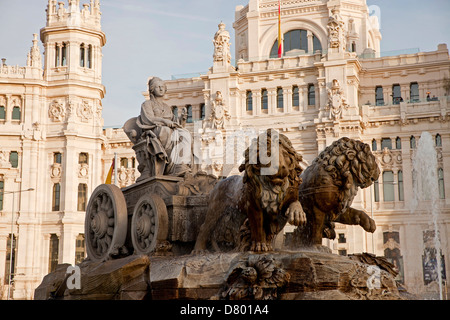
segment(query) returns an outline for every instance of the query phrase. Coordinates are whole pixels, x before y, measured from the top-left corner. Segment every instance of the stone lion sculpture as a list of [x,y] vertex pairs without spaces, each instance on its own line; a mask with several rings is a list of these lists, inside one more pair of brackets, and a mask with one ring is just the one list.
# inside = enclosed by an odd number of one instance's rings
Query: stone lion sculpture
[[358,192],[358,188],[366,188],[379,178],[380,171],[368,144],[344,137],[333,143],[320,153],[310,166],[305,169],[301,175],[302,183],[299,188],[299,199],[306,214],[307,222],[305,226],[295,229],[294,236],[301,246],[321,245],[323,237],[331,239],[335,239],[334,222],[352,225],[360,225],[365,231],[374,233],[376,227],[375,223],[365,212],[350,207],[354,198]]
[[[295,150],[287,137],[272,130],[267,130],[267,150],[271,150],[272,143],[278,143],[278,169],[273,175],[263,175],[263,171],[274,163],[261,164],[260,142],[264,133],[254,140],[249,148],[245,152],[245,162],[239,166],[240,172],[244,172],[243,176],[232,176],[217,183],[209,196],[209,203],[204,223],[201,227],[193,252],[199,253],[208,249],[208,245],[217,251],[227,251],[232,249],[260,252],[272,250],[272,240],[284,227],[287,222],[298,226],[305,223],[305,216],[298,198],[298,189],[301,182],[299,176],[302,172],[299,162],[303,159]],[[256,164],[251,160],[256,156]]]

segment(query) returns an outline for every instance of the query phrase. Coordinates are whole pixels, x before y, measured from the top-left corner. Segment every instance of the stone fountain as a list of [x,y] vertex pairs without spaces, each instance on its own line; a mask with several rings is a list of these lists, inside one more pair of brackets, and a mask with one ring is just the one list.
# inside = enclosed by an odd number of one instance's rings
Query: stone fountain
[[[150,99],[142,105],[141,116],[128,120],[124,128],[136,150],[141,178],[134,185],[121,189],[113,185],[101,185],[94,190],[87,205],[85,230],[87,257],[79,266],[59,265],[55,271],[47,275],[35,292],[35,299],[82,300],[141,300],[145,299],[248,300],[367,299],[404,299],[394,279],[398,272],[385,258],[363,253],[346,257],[332,254],[327,247],[322,246],[322,238],[335,238],[334,222],[359,225],[369,232],[375,232],[375,222],[364,212],[350,207],[359,188],[367,188],[379,175],[379,169],[368,145],[354,139],[342,138],[329,145],[304,171],[300,166],[303,157],[296,152],[288,138],[271,128],[257,136],[245,151],[245,161],[238,167],[241,174],[222,179],[194,169],[178,157],[186,132],[183,121],[175,119],[171,110],[162,100],[165,90],[164,84],[156,77],[149,83]],[[288,222],[297,227],[293,239],[288,246],[276,246],[275,242]]]

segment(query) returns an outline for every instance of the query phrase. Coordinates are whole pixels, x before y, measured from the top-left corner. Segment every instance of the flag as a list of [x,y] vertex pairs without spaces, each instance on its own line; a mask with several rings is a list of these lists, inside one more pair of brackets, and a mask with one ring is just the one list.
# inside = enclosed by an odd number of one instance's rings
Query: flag
[[106,179],[105,184],[112,184],[112,175],[115,165],[115,159],[113,159],[112,164],[110,168]]
[[283,46],[282,48],[283,42],[281,30],[281,0],[278,0],[278,58],[281,58],[282,56]]

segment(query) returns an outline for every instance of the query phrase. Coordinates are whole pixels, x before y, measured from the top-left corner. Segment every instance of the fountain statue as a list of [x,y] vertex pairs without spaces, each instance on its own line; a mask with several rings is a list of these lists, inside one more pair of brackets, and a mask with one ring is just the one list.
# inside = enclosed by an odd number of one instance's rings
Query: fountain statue
[[[182,146],[190,137],[161,99],[165,88],[163,81],[154,77],[149,84],[151,99],[143,104],[140,116],[129,120],[124,127],[136,151],[141,177],[135,184],[121,189],[114,185],[102,184],[93,191],[86,209],[85,226],[87,257],[78,267],[60,263],[55,271],[47,275],[35,292],[35,299],[132,299],[137,300],[146,299],[285,300],[308,299],[403,299],[394,280],[398,272],[385,258],[365,253],[345,257],[328,253],[321,245],[322,237],[332,238],[334,234],[334,222],[359,225],[369,232],[375,231],[375,223],[362,211],[350,207],[359,188],[367,187],[378,178],[379,170],[368,145],[354,139],[342,138],[327,147],[303,173],[300,164],[302,156],[296,152],[288,137],[270,128],[257,136],[244,152],[244,161],[238,169],[242,174],[222,179],[199,172],[193,173],[189,162],[179,161],[177,147],[182,148],[184,160],[191,158],[190,149]],[[274,243],[283,237],[282,231],[287,222],[297,226],[298,242],[288,249]]]

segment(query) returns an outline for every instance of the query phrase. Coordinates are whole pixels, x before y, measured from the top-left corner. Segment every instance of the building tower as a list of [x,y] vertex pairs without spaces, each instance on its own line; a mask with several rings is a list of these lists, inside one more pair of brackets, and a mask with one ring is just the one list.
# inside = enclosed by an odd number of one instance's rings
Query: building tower
[[[11,166],[0,165],[0,184],[6,192],[3,211],[9,218],[9,228],[5,229],[6,220],[0,219],[0,231],[10,230],[0,236],[0,278],[9,278],[9,262],[3,263],[10,255],[7,241],[12,229],[17,247],[13,257],[14,291],[11,296],[15,299],[28,299],[44,276],[54,269],[59,262],[73,265],[84,258],[84,228],[85,210],[89,195],[97,185],[101,183],[103,130],[102,107],[101,100],[105,94],[105,88],[102,84],[102,48],[107,40],[101,29],[100,18],[100,0],[92,0],[80,8],[80,0],[68,0],[68,4],[54,0],[48,0],[46,26],[39,31],[44,48],[43,64],[36,34],[25,67],[16,68],[17,76],[10,71],[4,82],[0,76],[0,104],[7,115],[4,130],[0,135],[0,145],[5,146],[2,158],[10,158]],[[11,191],[16,191],[15,198],[9,195]],[[23,194],[21,190],[35,189]]]

